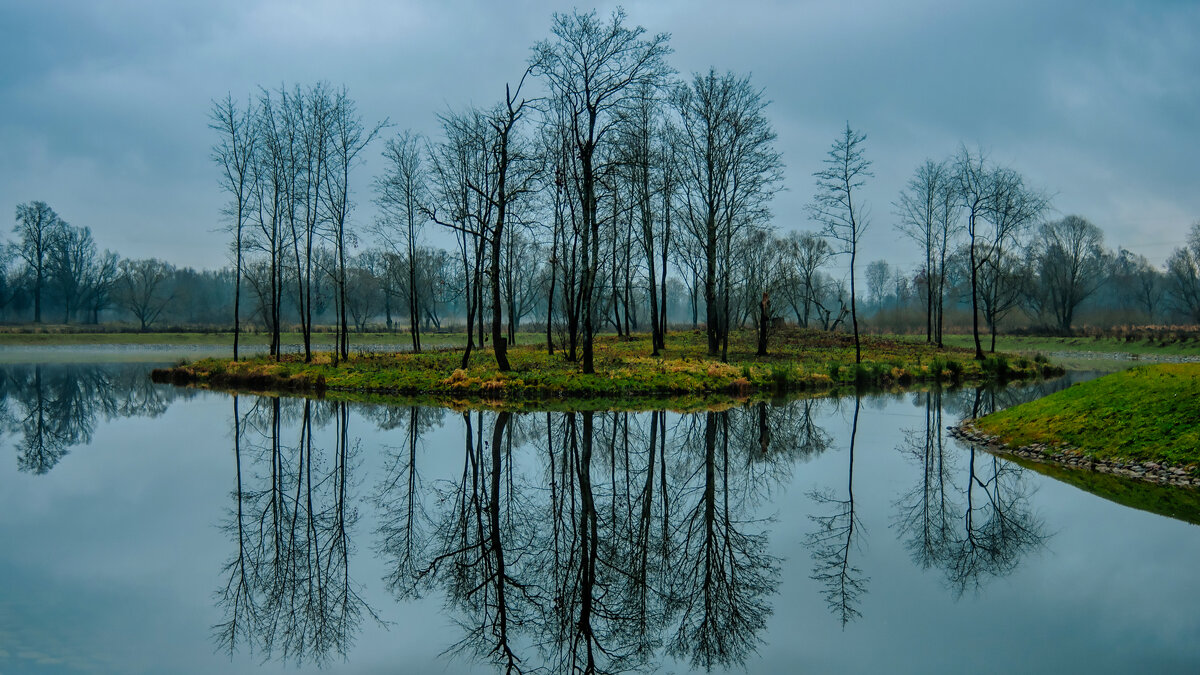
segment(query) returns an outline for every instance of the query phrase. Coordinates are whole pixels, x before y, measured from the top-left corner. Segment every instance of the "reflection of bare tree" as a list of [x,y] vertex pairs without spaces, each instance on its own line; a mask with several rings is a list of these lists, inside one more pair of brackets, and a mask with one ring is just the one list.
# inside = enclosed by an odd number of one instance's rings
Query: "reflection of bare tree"
[[[753,651],[770,610],[768,599],[777,582],[778,564],[766,551],[766,534],[746,531],[756,522],[748,512],[770,488],[769,479],[787,472],[769,465],[794,457],[790,444],[769,442],[765,457],[757,440],[748,442],[744,434],[758,427],[758,410],[740,410],[686,418],[669,428],[666,413],[550,413],[520,417],[499,413],[488,435],[484,413],[465,414],[464,466],[459,480],[424,486],[415,470],[416,451],[397,463],[381,491],[384,520],[381,551],[392,561],[387,582],[396,594],[406,598],[432,586],[443,590],[465,634],[456,645],[511,672],[534,668],[551,672],[608,673],[648,669],[661,649],[706,668],[739,664]],[[540,479],[513,475],[513,439],[526,440],[544,470]]]
[[[350,506],[350,466],[354,452],[348,433],[349,408],[345,403],[329,404],[261,398],[245,416],[234,420],[236,484],[235,506],[224,528],[238,540],[235,554],[225,568],[227,582],[217,598],[227,617],[213,629],[219,645],[232,652],[243,641],[271,656],[277,654],[284,660],[326,662],[333,653],[345,655],[363,616],[376,616],[357,592],[349,574],[350,531],[357,519],[357,511]],[[334,420],[334,447],[328,458],[314,443],[314,433],[324,419]],[[283,421],[290,416],[299,420],[299,439],[295,446],[283,445]],[[254,461],[264,472],[246,480],[243,451],[248,447],[255,453]],[[258,489],[246,489],[247,482],[266,484]]]
[[1046,538],[1044,523],[1032,510],[1030,503],[1031,490],[1020,466],[990,455],[982,457],[983,467],[977,467],[976,449],[972,446],[969,451],[967,486],[964,491],[965,501],[962,533],[948,548],[942,560],[950,585],[960,594],[969,588],[979,588],[984,578],[1005,576],[1015,569],[1025,554],[1042,546]]
[[[809,461],[822,453],[829,447],[830,439],[827,433],[815,423],[814,416],[820,403],[817,399],[806,399],[780,404],[759,402],[744,410],[732,411],[729,417],[733,445],[746,448],[755,466],[750,471],[760,474],[745,483],[756,487],[789,481],[793,465],[798,461]],[[760,475],[766,471],[776,472],[773,476]]]
[[921,466],[920,482],[897,502],[898,513],[896,523],[901,536],[907,537],[906,546],[915,562],[927,569],[941,559],[954,538],[957,525],[955,515],[958,507],[946,488],[952,488],[950,474],[953,469],[946,450],[942,411],[942,389],[936,389],[915,395],[924,401],[925,420],[923,429],[906,431],[902,450]]
[[20,435],[16,443],[19,470],[37,474],[47,473],[66,455],[71,447],[89,443],[98,420],[132,416],[156,416],[164,412],[175,394],[171,388],[152,384],[142,367],[121,364],[105,365],[40,365],[4,366],[0,371],[4,386],[0,390],[0,407],[6,412],[0,415],[0,430]]
[[[653,635],[644,629],[652,622],[652,610],[643,611],[637,597],[646,592],[643,569],[624,569],[631,555],[640,559],[636,539],[616,541],[615,531],[641,527],[640,516],[632,516],[636,485],[646,486],[628,471],[632,465],[649,466],[642,460],[631,460],[627,414],[582,412],[562,415],[558,461],[551,465],[551,522],[548,565],[551,572],[545,583],[554,600],[546,610],[546,630],[541,638],[551,672],[620,672],[643,667]],[[596,416],[600,416],[600,430],[596,431]],[[601,472],[607,467],[608,481]]]
[[1095,374],[1082,371],[1073,371],[1067,375],[1053,379],[1007,385],[1001,385],[993,383],[955,391],[950,393],[944,397],[943,406],[947,411],[965,418],[975,418],[1030,401],[1038,399],[1069,387],[1074,383],[1092,378]]
[[862,526],[855,511],[853,487],[854,452],[861,402],[856,395],[850,436],[846,499],[839,499],[831,492],[814,492],[809,495],[815,502],[832,506],[831,514],[809,516],[818,527],[807,537],[814,563],[812,579],[826,586],[823,595],[829,608],[840,620],[843,626],[861,616],[857,605],[866,590],[867,579],[860,569],[851,563],[851,554],[857,547],[856,539]]
[[[739,665],[754,651],[771,610],[768,600],[778,582],[778,561],[767,553],[766,533],[745,531],[753,523],[743,515],[747,501],[736,496],[749,496],[754,488],[750,473],[730,465],[730,412],[708,412],[703,421],[703,462],[696,467],[699,480],[685,482],[677,499],[685,503],[675,533],[680,557],[671,580],[671,603],[678,616],[678,628],[669,643],[668,651],[677,656],[690,656],[693,665],[707,669]],[[738,453],[745,466],[749,448]]]
[[226,621],[213,627],[219,645],[232,651],[238,642],[250,635],[257,618],[257,609],[253,592],[255,581],[251,577],[251,571],[249,566],[251,541],[247,529],[243,483],[242,434],[244,423],[239,411],[239,396],[235,393],[232,397],[234,433],[235,485],[235,507],[231,515],[233,521],[225,523],[223,529],[236,538],[237,548],[235,555],[225,566],[226,584],[218,593],[218,605],[225,607],[227,614]]
[[[1043,546],[1046,538],[1044,523],[1031,509],[1032,488],[1020,466],[990,455],[979,456],[973,446],[967,449],[965,485],[953,486],[951,475],[955,470],[947,456],[942,418],[942,393],[936,390],[925,394],[926,422],[924,430],[908,432],[905,447],[923,468],[921,482],[899,501],[896,521],[914,559],[926,567],[935,566],[944,571],[949,586],[960,594],[971,588],[978,589],[986,579],[1010,574],[1027,553]],[[980,388],[965,394],[956,404],[972,414],[983,414],[1010,404],[1029,393]]]
[[473,425],[470,413],[463,413],[465,432],[464,463],[460,480],[433,487],[441,512],[429,516],[420,502],[420,482],[415,469],[415,440],[411,440],[408,462],[399,464],[405,478],[388,481],[380,494],[385,513],[381,551],[395,562],[387,579],[390,588],[401,597],[412,597],[430,585],[444,589],[449,605],[459,612],[458,621],[466,634],[451,650],[470,652],[492,661],[507,672],[521,672],[523,666],[514,646],[514,630],[528,622],[540,600],[537,585],[523,582],[516,562],[529,555],[535,526],[512,475],[511,445],[508,433],[511,414],[503,411],[495,416],[489,443],[484,441],[483,412],[479,412]]
[[428,539],[429,519],[424,507],[424,489],[417,463],[417,456],[421,437],[425,431],[441,423],[443,410],[412,406],[408,407],[386,408],[387,413],[376,417],[382,428],[393,429],[405,426],[405,447],[394,449],[378,497],[382,520],[379,527],[380,542],[377,549],[392,559],[392,570],[385,579],[389,589],[400,593],[413,577],[424,556],[423,546]]

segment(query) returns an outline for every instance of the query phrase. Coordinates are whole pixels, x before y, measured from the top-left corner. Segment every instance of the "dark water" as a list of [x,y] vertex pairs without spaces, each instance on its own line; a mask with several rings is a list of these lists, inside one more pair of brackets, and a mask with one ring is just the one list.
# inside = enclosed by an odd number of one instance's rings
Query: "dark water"
[[0,672],[411,672],[596,671],[905,672],[1197,672],[1200,668],[1200,530],[1184,521],[1122,506],[956,443],[943,430],[960,418],[1038,395],[1065,382],[993,391],[962,390],[764,404],[715,412],[506,414],[354,405],[197,392],[149,384],[146,364],[1,365],[0,577]]

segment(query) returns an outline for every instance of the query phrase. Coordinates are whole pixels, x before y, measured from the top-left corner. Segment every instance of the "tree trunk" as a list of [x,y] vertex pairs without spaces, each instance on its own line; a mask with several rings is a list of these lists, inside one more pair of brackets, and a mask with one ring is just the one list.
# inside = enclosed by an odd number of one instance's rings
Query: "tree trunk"
[[[970,246],[971,288],[972,312],[972,326],[975,349],[975,358],[982,361],[984,356],[979,335],[978,314],[977,266],[976,261],[975,237],[972,229]],[[973,223],[975,216],[972,215],[970,217]]]
[[769,295],[764,291],[760,304],[759,328],[758,333],[758,345],[757,356],[768,356],[768,338],[771,320],[772,321]]
[[855,345],[856,360],[856,364],[861,363],[861,348],[859,332],[859,325],[857,320],[856,301],[855,266],[857,252],[856,245],[852,243],[851,253],[850,274],[851,287],[850,289],[851,311]]

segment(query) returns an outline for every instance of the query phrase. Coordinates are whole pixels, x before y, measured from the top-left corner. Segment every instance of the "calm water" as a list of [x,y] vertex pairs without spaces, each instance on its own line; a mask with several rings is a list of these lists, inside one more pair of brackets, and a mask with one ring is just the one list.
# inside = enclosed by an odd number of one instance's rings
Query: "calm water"
[[149,384],[147,364],[0,364],[0,580],[0,673],[79,672],[495,672],[513,669],[690,672],[1200,672],[1200,530],[1184,521],[1127,508],[951,441],[943,430],[958,418],[1042,394],[1036,386],[761,404],[718,412],[505,414],[365,406],[196,392]]

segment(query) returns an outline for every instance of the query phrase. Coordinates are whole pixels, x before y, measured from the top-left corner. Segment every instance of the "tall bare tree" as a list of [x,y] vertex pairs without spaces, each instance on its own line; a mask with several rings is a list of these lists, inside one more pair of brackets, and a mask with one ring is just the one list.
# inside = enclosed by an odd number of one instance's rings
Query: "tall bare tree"
[[170,287],[170,279],[174,269],[168,264],[156,259],[121,260],[117,295],[122,305],[140,321],[140,328],[143,332],[157,320],[173,297]]
[[385,120],[371,127],[366,127],[347,91],[344,87],[332,95],[330,146],[330,155],[327,164],[328,177],[324,182],[324,207],[328,212],[330,234],[335,248],[336,266],[336,281],[339,311],[339,326],[336,352],[344,359],[349,359],[349,325],[347,303],[347,248],[353,244],[353,234],[349,229],[349,216],[354,204],[351,198],[350,174],[353,167],[359,163],[359,155],[387,124]]
[[897,228],[920,245],[925,258],[924,263],[926,319],[926,341],[942,346],[943,311],[946,280],[945,265],[959,211],[952,170],[948,163],[925,160],[908,182],[895,205],[899,221]]
[[421,352],[419,321],[421,316],[417,288],[417,253],[422,225],[426,222],[421,203],[427,199],[424,169],[421,160],[423,140],[418,135],[407,131],[387,141],[383,154],[388,166],[384,175],[376,179],[377,202],[384,214],[379,232],[387,245],[394,250],[403,249],[408,279],[407,292],[413,352]]
[[1194,321],[1200,322],[1200,220],[1190,228],[1186,246],[1176,249],[1167,260],[1167,281],[1173,303],[1176,309]]
[[231,200],[225,210],[234,233],[233,245],[235,262],[234,275],[235,288],[233,309],[234,321],[233,358],[239,360],[241,280],[243,276],[244,228],[251,213],[253,192],[251,182],[251,172],[256,150],[257,137],[256,112],[252,103],[248,103],[243,111],[238,109],[230,94],[222,100],[212,104],[209,127],[221,134],[212,149],[212,157],[221,169],[221,186],[229,195]]
[[770,199],[780,187],[782,172],[781,154],[773,147],[776,134],[764,112],[768,102],[751,83],[749,78],[727,73],[719,75],[711,68],[707,73],[695,75],[691,83],[678,86],[671,97],[681,120],[676,166],[680,172],[680,209],[685,229],[698,244],[704,258],[704,287],[708,354],[727,360],[730,311],[731,276],[735,241],[755,228],[764,226],[770,218]]
[[[669,241],[671,189],[673,170],[665,164],[670,150],[669,138],[663,117],[663,102],[657,87],[644,86],[627,117],[622,129],[622,162],[627,170],[629,186],[639,226],[636,231],[646,266],[646,289],[651,320],[652,354],[657,356],[665,346],[665,326],[661,319],[660,304],[665,306],[665,296],[659,286],[657,249],[665,261]],[[660,196],[663,208],[659,211]],[[665,282],[665,269],[661,280]]]
[[493,348],[499,371],[507,371],[511,369],[507,356],[507,339],[502,330],[501,273],[501,261],[506,227],[513,216],[511,212],[519,200],[536,189],[536,180],[540,174],[533,154],[526,151],[516,126],[525,113],[526,101],[519,99],[525,76],[514,90],[505,85],[505,102],[492,113],[489,122],[493,136],[489,148],[494,157],[493,164],[496,173],[493,191],[482,191],[494,203],[495,219],[490,228],[490,279],[492,314],[491,323]]
[[539,42],[533,48],[532,71],[545,78],[552,95],[563,111],[570,144],[580,163],[577,194],[582,224],[581,291],[583,322],[583,373],[595,373],[593,352],[595,283],[597,278],[600,230],[597,203],[597,179],[604,174],[604,146],[613,141],[613,131],[641,86],[656,86],[670,71],[664,60],[669,51],[667,34],[659,34],[645,39],[643,27],[629,28],[624,25],[625,13],[618,8],[607,21],[600,20],[596,12],[586,13],[554,14],[552,26],[553,39]]
[[986,239],[982,235],[987,205],[993,186],[983,153],[979,151],[973,153],[963,145],[954,159],[954,174],[959,203],[966,215],[965,227],[969,242],[969,273],[971,297],[972,327],[976,359],[982,360],[984,356],[979,336],[978,313],[979,293],[979,271],[987,259]]
[[982,288],[985,314],[991,334],[991,352],[995,352],[997,327],[1005,312],[1014,307],[1021,292],[1020,286],[1024,280],[1022,276],[1012,272],[1022,266],[1012,259],[1028,232],[1049,208],[1049,196],[1025,184],[1023,176],[1011,168],[997,166],[989,174],[988,198],[985,204],[985,216],[990,225],[990,237],[987,243],[987,254],[983,257],[980,271],[984,278]]
[[34,321],[40,324],[42,320],[41,311],[49,264],[53,243],[65,224],[51,207],[41,201],[33,201],[16,206],[16,225],[12,231],[20,238],[16,244],[16,251],[25,262],[34,279]]
[[491,197],[496,173],[492,164],[493,157],[488,142],[490,130],[486,116],[478,110],[472,109],[461,113],[450,113],[440,116],[444,138],[430,149],[430,161],[433,192],[426,213],[430,220],[452,231],[455,237],[463,273],[462,282],[466,319],[467,340],[461,363],[461,368],[467,368],[475,344],[475,322],[477,315],[480,320],[479,342],[482,348],[482,322],[483,276],[488,227],[492,219],[495,200]]
[[1097,226],[1077,215],[1069,215],[1060,220],[1046,223],[1041,227],[1034,254],[1045,307],[1063,332],[1070,334],[1075,312],[1081,303],[1096,292],[1106,280],[1107,259],[1103,247],[1103,234]]
[[817,179],[817,190],[810,209],[813,218],[824,225],[826,236],[838,243],[837,252],[850,255],[850,302],[857,364],[861,362],[861,348],[857,316],[855,267],[859,242],[869,223],[863,205],[855,202],[856,193],[873,174],[870,170],[871,162],[864,157],[866,134],[853,130],[847,122],[844,132],[834,142],[824,162],[825,168],[813,174]]

